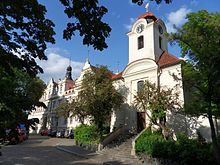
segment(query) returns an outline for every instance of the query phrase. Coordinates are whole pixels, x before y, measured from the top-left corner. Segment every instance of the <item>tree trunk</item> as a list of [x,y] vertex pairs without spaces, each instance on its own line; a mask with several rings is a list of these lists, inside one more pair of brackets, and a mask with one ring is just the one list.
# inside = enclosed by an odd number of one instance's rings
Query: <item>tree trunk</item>
[[160,124],[158,124],[161,129],[162,129],[162,133],[165,140],[168,140],[169,139],[171,135],[169,130],[165,125],[158,123]]
[[213,120],[212,115],[209,110],[208,116],[209,124],[210,122],[211,133],[213,148],[214,156],[216,160],[218,165],[220,165],[220,154],[218,145],[216,133],[214,124]]
[[216,131],[217,136],[219,136],[219,132],[218,121],[217,117],[215,115],[215,119]]

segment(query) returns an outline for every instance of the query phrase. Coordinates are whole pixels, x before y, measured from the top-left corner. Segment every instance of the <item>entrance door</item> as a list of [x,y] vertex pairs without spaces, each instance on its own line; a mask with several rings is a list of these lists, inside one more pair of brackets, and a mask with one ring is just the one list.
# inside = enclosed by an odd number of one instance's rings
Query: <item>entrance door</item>
[[145,112],[137,112],[137,131],[138,133],[142,131],[146,126],[145,115],[146,115]]

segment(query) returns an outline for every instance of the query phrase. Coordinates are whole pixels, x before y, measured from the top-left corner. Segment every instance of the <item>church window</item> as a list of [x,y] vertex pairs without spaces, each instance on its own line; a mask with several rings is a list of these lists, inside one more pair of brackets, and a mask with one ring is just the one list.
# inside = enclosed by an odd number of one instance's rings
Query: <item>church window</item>
[[142,80],[140,81],[138,81],[137,84],[137,92],[140,92],[143,88],[144,85],[144,81]]
[[138,39],[138,49],[140,49],[144,47],[144,37],[143,36],[139,36]]
[[60,95],[62,92],[62,85],[60,85]]
[[146,19],[147,23],[149,23],[153,22],[153,19],[152,18],[148,18]]
[[63,125],[66,125],[67,123],[67,118],[64,118],[63,123]]
[[162,38],[163,37],[159,36],[159,48],[162,49]]

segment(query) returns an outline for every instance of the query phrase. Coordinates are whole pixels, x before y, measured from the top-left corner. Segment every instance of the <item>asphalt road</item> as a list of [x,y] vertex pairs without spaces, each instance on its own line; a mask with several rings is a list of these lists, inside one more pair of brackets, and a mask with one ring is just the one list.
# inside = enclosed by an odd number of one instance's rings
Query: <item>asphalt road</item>
[[92,160],[82,158],[57,150],[56,148],[56,144],[65,142],[69,143],[71,139],[50,138],[37,135],[32,135],[29,139],[21,144],[15,145],[13,145],[3,146],[1,150],[2,154],[2,156],[0,156],[0,165],[96,165],[97,163]]

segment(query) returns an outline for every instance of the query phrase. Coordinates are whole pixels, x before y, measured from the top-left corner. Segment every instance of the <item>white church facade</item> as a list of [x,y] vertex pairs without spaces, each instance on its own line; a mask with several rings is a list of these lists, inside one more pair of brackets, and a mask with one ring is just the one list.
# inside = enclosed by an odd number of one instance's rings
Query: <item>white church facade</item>
[[[138,18],[136,22],[133,25],[131,31],[127,34],[129,42],[129,62],[123,71],[112,76],[116,89],[120,90],[126,99],[120,111],[114,111],[111,118],[111,131],[118,127],[123,125],[129,131],[134,131],[139,132],[149,124],[149,120],[146,115],[146,113],[139,110],[133,106],[134,100],[134,96],[138,90],[138,86],[146,80],[159,85],[163,88],[172,88],[179,92],[179,101],[183,106],[184,102],[184,95],[182,81],[181,64],[182,60],[172,55],[168,51],[168,42],[165,35],[167,31],[164,22],[156,17],[155,15],[149,12],[146,12]],[[69,66],[67,69],[66,75],[64,79],[57,82],[51,79],[40,101],[44,102],[48,109],[38,108],[29,115],[29,118],[38,118],[40,122],[37,127],[37,133],[43,128],[58,130],[65,130],[74,128],[80,124],[76,117],[70,117],[66,118],[57,116],[52,110],[65,100],[69,100],[70,101],[76,97],[79,92],[84,73],[93,70],[93,66],[87,60],[79,78],[76,81],[72,80],[71,73],[72,68]],[[210,138],[210,133],[208,121],[204,119],[199,120],[197,124],[190,122],[190,119],[182,116],[173,116],[168,114],[168,119],[173,127],[173,131],[184,131],[189,134],[191,127],[200,128],[203,135],[208,139]],[[174,79],[173,75],[177,76],[178,80]]]

